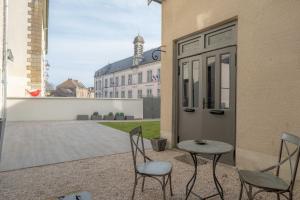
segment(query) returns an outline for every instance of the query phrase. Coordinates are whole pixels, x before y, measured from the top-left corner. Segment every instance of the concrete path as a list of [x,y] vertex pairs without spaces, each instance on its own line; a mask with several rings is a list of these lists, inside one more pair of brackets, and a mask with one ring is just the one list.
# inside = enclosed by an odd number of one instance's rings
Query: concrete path
[[[23,168],[50,164],[93,157],[121,153],[130,152],[130,143],[128,134],[96,123],[92,121],[48,121],[40,122],[11,122],[7,123],[4,139],[2,154],[2,159],[0,163],[0,170],[3,171]],[[151,148],[149,140],[145,140],[145,144],[146,148]]]

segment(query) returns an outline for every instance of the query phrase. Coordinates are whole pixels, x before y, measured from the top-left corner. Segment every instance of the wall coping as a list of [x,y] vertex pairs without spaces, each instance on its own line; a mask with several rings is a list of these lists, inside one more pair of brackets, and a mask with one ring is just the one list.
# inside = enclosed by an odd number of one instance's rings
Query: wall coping
[[7,100],[82,100],[99,101],[112,101],[110,100],[123,101],[125,100],[130,101],[142,101],[142,99],[132,98],[105,98],[101,99],[97,98],[85,98],[67,97],[33,97],[7,97]]

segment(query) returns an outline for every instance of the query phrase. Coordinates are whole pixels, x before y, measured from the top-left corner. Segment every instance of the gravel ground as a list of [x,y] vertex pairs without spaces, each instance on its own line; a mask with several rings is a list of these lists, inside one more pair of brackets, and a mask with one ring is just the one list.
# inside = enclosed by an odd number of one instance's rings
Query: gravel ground
[[[88,159],[25,169],[14,171],[0,173],[0,200],[53,200],[60,196],[74,192],[83,191],[87,191],[91,193],[94,200],[113,200],[130,199],[133,183],[133,169],[131,153],[125,153],[108,156],[92,158]],[[173,171],[172,176],[174,195],[172,198],[167,192],[167,199],[179,200],[184,199],[185,186],[194,171],[192,166],[174,159],[174,157],[182,155],[184,153],[176,150],[170,150],[158,153],[151,151],[146,152],[151,158],[159,160],[167,160],[173,163]],[[220,164],[217,168],[217,174],[225,192],[225,199],[231,200],[238,199],[239,189],[240,185],[237,174],[234,168]],[[198,178],[193,191],[201,192],[201,194],[206,195],[214,191],[211,168],[211,163],[199,166]],[[162,194],[158,183],[146,178],[145,191],[141,194],[141,183],[137,188],[136,199],[143,199],[147,200],[162,199]],[[256,199],[275,199],[275,196],[261,196]],[[300,192],[295,192],[295,199],[300,199]],[[298,183],[296,190],[300,191]],[[192,195],[190,199],[196,199]],[[221,199],[217,197],[212,199]]]

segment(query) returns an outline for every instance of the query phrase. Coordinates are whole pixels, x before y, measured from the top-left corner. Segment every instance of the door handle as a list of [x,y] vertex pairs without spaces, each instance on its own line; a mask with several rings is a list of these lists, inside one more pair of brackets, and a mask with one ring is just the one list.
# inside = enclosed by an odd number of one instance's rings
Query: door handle
[[187,112],[195,112],[195,109],[191,108],[185,108],[184,111]]
[[224,115],[224,110],[210,110],[209,112],[210,114],[219,115]]

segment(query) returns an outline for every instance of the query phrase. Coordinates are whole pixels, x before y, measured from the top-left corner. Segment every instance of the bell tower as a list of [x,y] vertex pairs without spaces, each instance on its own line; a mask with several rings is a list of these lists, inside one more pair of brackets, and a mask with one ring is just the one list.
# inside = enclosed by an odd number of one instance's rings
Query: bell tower
[[139,65],[140,63],[143,59],[143,54],[144,38],[141,36],[139,35],[135,37],[133,42],[134,46],[134,52],[133,61],[133,65]]

